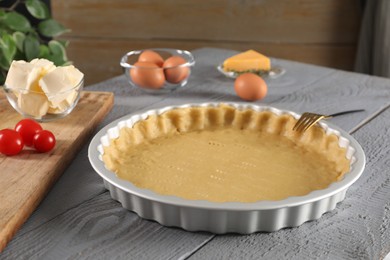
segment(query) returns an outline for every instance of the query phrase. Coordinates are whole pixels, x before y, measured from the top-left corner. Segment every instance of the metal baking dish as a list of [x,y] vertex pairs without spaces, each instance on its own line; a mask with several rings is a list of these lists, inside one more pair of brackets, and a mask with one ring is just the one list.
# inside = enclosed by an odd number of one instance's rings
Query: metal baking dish
[[[120,202],[124,208],[133,211],[143,218],[156,221],[162,225],[180,227],[189,231],[207,231],[219,234],[231,232],[245,234],[261,231],[273,232],[286,227],[296,227],[307,221],[318,219],[326,212],[333,210],[338,202],[344,200],[347,189],[361,176],[365,166],[365,154],[358,142],[346,132],[329,123],[320,123],[321,127],[329,134],[336,134],[339,138],[339,145],[347,148],[347,156],[351,163],[351,169],[340,181],[332,183],[328,188],[321,190],[316,190],[304,196],[297,196],[277,201],[262,201],[251,203],[227,202],[223,203],[195,200],[188,200],[173,196],[160,195],[152,191],[136,187],[131,182],[120,179],[112,172],[107,169],[102,161],[103,147],[109,145],[110,140],[119,136],[119,130],[123,127],[132,127],[137,121],[145,119],[150,115],[160,114],[172,109],[194,106],[217,106],[221,103],[204,103],[202,104],[189,104],[181,106],[173,106],[125,116],[109,124],[95,135],[89,146],[89,160],[96,172],[102,177],[105,186],[110,192],[112,198]],[[298,119],[299,115],[293,112],[266,106],[259,106],[243,103],[224,103],[240,109],[252,109],[256,111],[267,110],[279,115],[287,113]]]

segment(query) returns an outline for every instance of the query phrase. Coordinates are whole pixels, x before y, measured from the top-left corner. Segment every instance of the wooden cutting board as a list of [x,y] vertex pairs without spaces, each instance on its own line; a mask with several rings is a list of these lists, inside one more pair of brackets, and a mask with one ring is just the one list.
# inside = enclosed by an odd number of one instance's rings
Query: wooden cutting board
[[[24,149],[20,154],[8,157],[0,154],[0,253],[15,233],[31,214],[56,181],[61,175],[78,152],[86,142],[96,127],[108,113],[112,108],[114,101],[114,97],[113,93],[107,92],[90,92],[84,91],[78,104],[71,114],[64,118],[56,121],[41,124],[43,128],[53,132],[57,140],[56,146],[50,153],[38,153],[31,149]],[[0,129],[7,128],[14,128],[15,124],[23,118],[11,106],[8,102],[3,92],[0,90]]]

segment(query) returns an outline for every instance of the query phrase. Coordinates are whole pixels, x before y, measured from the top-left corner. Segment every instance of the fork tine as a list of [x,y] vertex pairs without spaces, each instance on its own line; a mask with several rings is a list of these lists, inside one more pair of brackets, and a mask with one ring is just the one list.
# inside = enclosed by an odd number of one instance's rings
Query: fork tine
[[310,113],[304,113],[299,119],[294,126],[293,129],[299,132],[303,132],[307,130],[316,123],[323,118],[325,117],[322,115]]
[[305,120],[306,122],[308,113],[303,113],[299,119],[298,119],[293,128],[293,130],[299,131],[298,128],[299,130],[301,126],[304,122]]
[[307,118],[303,118],[303,114],[297,121],[294,126],[293,129],[293,131],[298,131],[298,130],[302,124],[302,122]]
[[303,132],[308,130],[309,129],[324,117],[325,116],[319,115],[313,115],[310,119],[301,130]]
[[305,117],[305,121],[304,119],[303,121],[299,126],[297,130],[300,132],[304,132],[312,122],[312,118],[311,116],[306,118]]
[[302,132],[306,131],[319,121],[323,119],[331,118],[331,117],[339,115],[343,115],[348,113],[364,111],[364,109],[358,109],[356,110],[351,110],[329,115],[324,115],[306,112],[302,114],[293,127],[293,131]]
[[307,112],[305,113],[303,113],[296,123],[293,128],[293,130],[300,131],[301,131],[301,127],[302,128],[307,124],[305,123],[311,119],[311,115],[313,114]]

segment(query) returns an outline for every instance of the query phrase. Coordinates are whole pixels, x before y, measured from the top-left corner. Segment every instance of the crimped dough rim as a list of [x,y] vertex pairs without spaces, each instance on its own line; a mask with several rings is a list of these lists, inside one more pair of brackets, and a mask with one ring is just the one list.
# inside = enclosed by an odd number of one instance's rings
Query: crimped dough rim
[[184,134],[189,132],[216,129],[223,127],[230,127],[239,130],[266,131],[290,140],[310,151],[314,151],[325,156],[331,161],[335,163],[338,174],[337,180],[340,180],[350,168],[351,156],[347,154],[347,150],[339,145],[340,141],[337,135],[327,133],[321,126],[314,126],[303,134],[293,131],[292,128],[297,120],[291,114],[277,114],[271,111],[256,111],[250,108],[242,109],[238,109],[233,106],[225,104],[220,104],[217,106],[211,106],[185,107],[172,109],[155,115],[150,115],[129,126],[121,128],[118,138],[111,139],[110,144],[104,148],[105,151],[102,157],[106,167],[110,170],[116,172],[115,164],[116,158],[127,147],[121,147],[114,152],[108,148],[120,139],[127,146],[136,146],[146,141],[165,136],[173,136],[179,134]]

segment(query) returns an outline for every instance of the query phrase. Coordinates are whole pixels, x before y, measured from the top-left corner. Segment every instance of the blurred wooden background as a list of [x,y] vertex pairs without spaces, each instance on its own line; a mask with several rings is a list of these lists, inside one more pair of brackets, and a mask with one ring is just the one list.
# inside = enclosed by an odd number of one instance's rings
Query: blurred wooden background
[[52,0],[51,5],[54,18],[72,30],[63,37],[71,41],[67,51],[69,59],[86,74],[86,84],[92,84],[122,73],[119,63],[120,58],[126,51],[156,47],[166,47],[190,50],[203,47],[217,47],[240,50],[254,49],[268,56],[293,60],[348,70],[352,70],[354,62],[362,11],[359,0],[188,0],[66,0],[68,1]]

